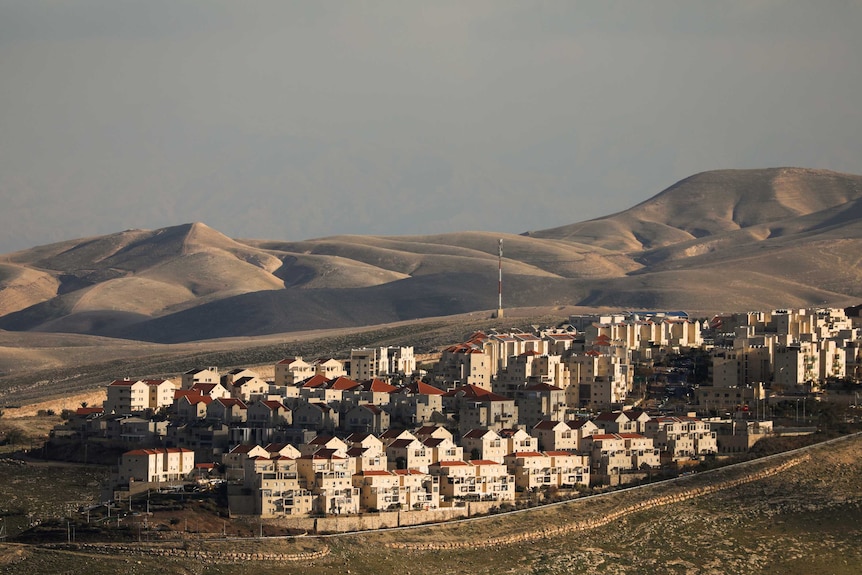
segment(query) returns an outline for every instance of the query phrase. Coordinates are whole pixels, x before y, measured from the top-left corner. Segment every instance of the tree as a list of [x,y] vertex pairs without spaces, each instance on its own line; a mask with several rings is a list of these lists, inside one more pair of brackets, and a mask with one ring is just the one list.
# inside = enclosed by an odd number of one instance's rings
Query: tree
[[25,438],[24,432],[18,428],[14,427],[6,431],[5,438],[5,443],[9,445],[14,445],[19,444],[24,442]]

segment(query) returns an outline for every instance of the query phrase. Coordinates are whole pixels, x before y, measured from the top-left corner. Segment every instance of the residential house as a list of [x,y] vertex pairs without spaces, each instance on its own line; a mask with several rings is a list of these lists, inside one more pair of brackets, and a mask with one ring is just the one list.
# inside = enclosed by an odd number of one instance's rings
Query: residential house
[[647,421],[644,434],[653,439],[654,445],[665,456],[671,461],[678,461],[698,459],[708,455],[714,455],[718,453],[718,447],[716,433],[711,431],[709,423],[690,415],[685,417],[657,417]]
[[314,512],[328,514],[357,514],[360,509],[360,494],[359,489],[353,486],[349,457],[338,455],[335,450],[319,449],[314,454],[304,455],[297,459],[297,469],[301,485],[312,492],[316,496],[314,508]]
[[149,408],[149,387],[142,380],[131,380],[127,378],[112,381],[107,387],[106,394],[106,399],[103,405],[105,413],[126,414],[139,413],[144,411]]
[[585,442],[589,447],[591,466],[591,480],[598,483],[614,485],[626,482],[652,470],[660,467],[660,452],[655,447],[652,439],[639,434],[631,433],[598,434],[590,436]]
[[235,424],[247,422],[247,413],[248,407],[242,400],[230,397],[228,398],[220,398],[213,401],[207,406],[207,412],[206,416],[207,420],[229,424]]
[[194,471],[195,459],[195,453],[191,450],[179,448],[154,448],[152,449],[140,449],[126,452],[121,455],[118,477],[120,484],[128,484],[134,482],[165,483],[186,481]]
[[405,497],[403,506],[405,509],[422,510],[438,509],[440,500],[439,478],[415,469],[397,469],[392,472],[398,477],[402,493]]
[[174,404],[174,413],[177,420],[186,422],[205,419],[207,417],[208,407],[213,401],[212,397],[193,394],[183,394]]
[[275,400],[262,400],[249,404],[247,410],[247,422],[250,427],[262,427],[273,428],[281,426],[290,426],[293,420],[293,414],[289,408],[279,401]]
[[343,426],[345,430],[353,432],[360,431],[364,431],[379,434],[388,429],[390,421],[389,413],[383,410],[378,405],[368,404],[363,404],[352,408],[347,412],[343,421]]
[[269,384],[262,379],[256,376],[242,376],[235,379],[229,385],[230,392],[231,396],[244,401],[249,402],[260,399],[267,395],[269,388]]
[[508,429],[501,429],[498,433],[505,443],[506,447],[507,453],[515,453],[525,451],[538,451],[538,440],[522,429],[512,428]]
[[497,431],[483,428],[471,430],[462,436],[461,443],[466,458],[471,460],[477,459],[494,461],[501,464],[504,460],[504,456],[508,453],[508,442],[501,438]]
[[189,389],[196,383],[220,383],[220,377],[218,368],[213,366],[213,367],[193,369],[183,373],[181,380],[181,389]]
[[272,517],[301,517],[313,514],[316,497],[308,490],[301,487],[298,472],[298,460],[282,455],[272,457],[256,456],[246,460],[244,486],[254,499],[254,507],[253,512],[263,518]]
[[481,460],[470,460],[469,463],[475,470],[477,491],[480,501],[515,501],[515,484],[514,477],[510,475],[505,464],[493,461]]
[[283,359],[275,364],[274,377],[274,385],[278,387],[284,387],[293,386],[315,375],[315,369],[310,363],[303,361],[301,357],[296,357]]
[[420,381],[416,381],[390,393],[389,399],[392,419],[408,426],[421,425],[443,420],[443,391],[433,386]]
[[590,487],[590,456],[585,454],[583,455],[570,451],[560,450],[551,450],[544,453],[551,458],[551,468],[553,473],[557,473],[556,485],[563,488]]
[[401,509],[406,502],[406,492],[402,491],[400,477],[393,472],[384,470],[368,470],[352,475],[353,486],[359,489],[361,508],[371,511],[384,511]]
[[411,436],[410,438],[401,439],[397,439],[390,444],[384,449],[391,469],[417,469],[427,473],[429,465],[432,463],[432,451],[426,447],[417,439]]
[[515,392],[515,397],[518,408],[518,416],[520,424],[530,428],[542,420],[549,419],[564,420],[567,408],[565,389],[543,382],[538,382]]
[[515,486],[518,491],[532,490],[557,484],[558,479],[556,471],[553,467],[551,456],[537,451],[512,452],[505,456],[504,461],[509,473],[514,476]]
[[471,463],[461,460],[433,462],[427,470],[430,475],[438,478],[441,497],[443,501],[464,500],[479,500],[481,496],[481,489],[477,485],[476,471]]
[[252,458],[259,457],[269,459],[269,454],[264,448],[259,445],[253,444],[240,444],[235,446],[226,453],[222,454],[222,463],[225,468],[225,475],[228,480],[239,480],[243,479],[247,460]]
[[339,427],[339,413],[326,404],[321,402],[307,402],[301,401],[296,406],[293,413],[293,424],[301,428],[332,432]]
[[299,446],[301,455],[311,455],[322,449],[330,451],[345,458],[349,445],[340,438],[324,434],[319,434],[308,442]]
[[331,380],[341,377],[347,377],[348,373],[343,362],[333,358],[318,358],[312,362],[315,374],[323,376],[328,379]]

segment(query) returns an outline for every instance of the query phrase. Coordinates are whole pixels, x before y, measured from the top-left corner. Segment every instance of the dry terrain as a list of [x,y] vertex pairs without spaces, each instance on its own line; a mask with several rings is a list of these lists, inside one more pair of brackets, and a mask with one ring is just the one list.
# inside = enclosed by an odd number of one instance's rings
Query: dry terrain
[[339,536],[257,540],[247,536],[221,541],[204,539],[190,531],[182,541],[155,543],[56,545],[0,545],[0,574],[50,573],[219,573],[392,574],[413,573],[644,574],[663,573],[726,574],[813,573],[856,574],[862,565],[862,550],[857,544],[862,531],[862,437],[854,438],[739,466],[691,475],[679,480],[518,513],[400,531],[385,531]]
[[336,236],[303,241],[231,239],[199,222],[156,230],[130,230],[110,235],[62,242],[0,256],[0,329],[13,331],[64,332],[164,343],[370,325],[473,312],[487,313],[497,306],[498,239],[503,238],[504,307],[581,305],[636,309],[696,309],[722,311],[820,305],[843,306],[856,304],[862,297],[862,176],[796,168],[725,170],[693,175],[629,210],[602,218],[519,235],[469,231],[427,236]]
[[532,324],[553,325],[566,320],[569,314],[603,311],[599,308],[559,306],[551,308],[524,308],[508,310],[503,319],[490,319],[487,314],[470,313],[438,318],[429,318],[356,328],[336,328],[260,336],[218,339],[172,344],[158,344],[84,335],[0,331],[0,409],[4,409],[7,417],[31,415],[42,409],[59,410],[78,407],[83,400],[92,405],[99,403],[98,398],[108,383],[117,378],[177,377],[191,368],[214,365],[223,370],[235,367],[247,367],[258,370],[263,376],[281,359],[296,355],[307,357],[347,357],[351,348],[390,345],[413,345],[417,354],[432,352],[465,338],[475,330],[488,329],[528,328]]

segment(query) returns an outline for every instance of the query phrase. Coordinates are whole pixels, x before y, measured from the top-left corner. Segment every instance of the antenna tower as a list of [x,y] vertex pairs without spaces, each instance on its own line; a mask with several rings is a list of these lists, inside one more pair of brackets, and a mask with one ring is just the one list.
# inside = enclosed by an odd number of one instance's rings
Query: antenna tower
[[502,306],[502,264],[503,252],[502,247],[503,241],[501,237],[498,241],[498,306],[495,317],[498,318],[502,318],[504,314]]

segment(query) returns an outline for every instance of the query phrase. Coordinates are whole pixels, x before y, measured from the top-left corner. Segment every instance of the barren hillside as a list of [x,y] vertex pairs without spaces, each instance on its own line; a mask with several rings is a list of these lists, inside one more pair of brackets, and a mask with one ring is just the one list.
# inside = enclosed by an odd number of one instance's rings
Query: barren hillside
[[862,176],[794,168],[726,170],[693,175],[623,213],[558,228],[519,235],[470,232],[422,236],[338,236],[302,241],[234,240],[200,223],[153,230],[131,230],[106,236],[68,241],[0,256],[0,330],[82,333],[157,342],[171,342],[373,324],[494,309],[497,302],[498,240],[503,238],[504,306],[602,305],[635,308],[692,308],[712,311],[794,306],[855,304],[862,296],[862,269]]

